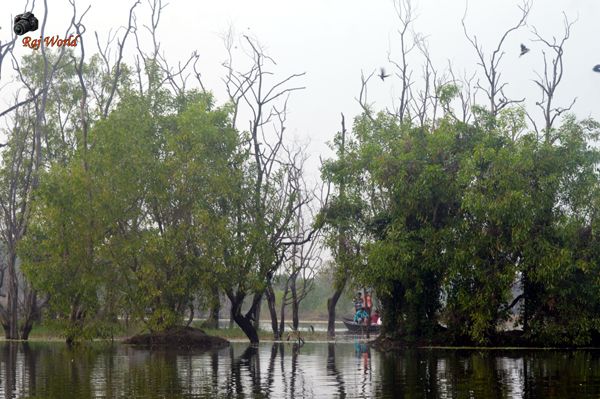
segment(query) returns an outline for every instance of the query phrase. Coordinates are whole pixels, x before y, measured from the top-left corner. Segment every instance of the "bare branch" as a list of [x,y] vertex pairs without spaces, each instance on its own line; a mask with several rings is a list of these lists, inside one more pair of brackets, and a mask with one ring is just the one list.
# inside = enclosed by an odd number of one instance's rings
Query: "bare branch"
[[508,100],[502,90],[507,85],[501,81],[500,64],[504,54],[502,47],[509,34],[526,25],[526,20],[529,14],[531,7],[531,0],[526,0],[519,7],[521,14],[520,18],[516,24],[509,28],[503,33],[491,55],[487,58],[482,46],[475,35],[470,35],[467,30],[466,23],[468,4],[461,22],[463,27],[463,33],[474,49],[478,58],[478,63],[481,67],[486,81],[486,87],[484,87],[478,82],[477,87],[487,94],[489,103],[491,116],[496,117],[499,111],[511,104],[524,101],[522,100]]
[[368,90],[367,86],[370,79],[375,75],[375,71],[371,72],[371,74],[366,78],[361,70],[361,88],[359,96],[357,100],[363,111],[366,116],[373,122],[375,121],[372,115],[371,107],[368,103]]
[[[544,44],[554,55],[548,56],[545,51],[542,51],[544,63],[544,70],[543,75],[536,72],[537,78],[533,81],[539,88],[541,92],[541,100],[535,103],[541,110],[544,120],[544,136],[546,141],[552,141],[551,134],[555,120],[564,113],[570,111],[576,102],[576,98],[574,98],[568,107],[557,107],[553,106],[554,99],[556,91],[563,78],[564,69],[563,64],[564,46],[566,42],[570,37],[572,27],[577,20],[570,21],[567,17],[563,12],[564,33],[559,42],[554,36],[551,42],[540,35],[535,27],[531,29],[535,37],[534,41]],[[532,121],[532,117],[528,118]],[[537,132],[537,126],[535,125]]]
[[128,36],[133,27],[134,10],[141,1],[137,0],[130,9],[129,14],[128,24],[124,35],[121,41],[117,40],[118,54],[117,60],[113,70],[109,70],[108,73],[113,72],[114,74],[113,79],[107,100],[104,108],[103,115],[105,118],[108,115],[109,109],[114,97],[115,93],[117,89],[118,82],[121,76],[121,65],[123,56],[123,52],[126,42]]

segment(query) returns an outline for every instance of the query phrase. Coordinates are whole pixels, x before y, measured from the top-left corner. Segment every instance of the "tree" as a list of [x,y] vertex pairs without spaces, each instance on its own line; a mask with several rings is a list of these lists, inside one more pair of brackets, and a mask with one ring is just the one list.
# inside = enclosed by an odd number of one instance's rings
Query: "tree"
[[[8,134],[10,144],[13,148],[3,153],[4,169],[2,173],[6,188],[0,196],[2,208],[3,227],[2,236],[7,252],[7,280],[3,279],[2,284],[7,283],[7,308],[0,309],[0,317],[8,339],[27,339],[34,320],[38,318],[45,301],[38,301],[37,294],[20,276],[17,267],[17,249],[26,233],[30,217],[31,199],[39,184],[39,175],[48,156],[49,139],[50,135],[46,117],[52,84],[60,68],[64,65],[63,58],[66,53],[64,46],[56,55],[49,54],[43,42],[40,49],[41,56],[25,57],[25,71],[13,56],[13,67],[28,96],[25,100],[16,100],[14,105],[0,114],[5,115],[15,111],[14,128]],[[14,46],[16,35],[12,41],[1,46],[1,63]],[[78,17],[74,8],[71,24],[65,29],[68,36]],[[44,35],[47,12],[42,20],[40,32]],[[18,133],[24,129],[31,130],[32,135]],[[20,290],[23,297],[23,307],[19,307]],[[47,1],[43,7],[47,10]]]
[[[234,167],[235,174],[241,176],[240,193],[233,196],[217,217],[227,219],[228,235],[218,240],[222,243],[222,265],[217,278],[232,305],[232,317],[253,344],[258,342],[257,326],[260,303],[268,284],[282,264],[288,247],[298,242],[291,236],[295,211],[308,200],[293,183],[293,177],[299,168],[294,151],[290,149],[285,138],[287,99],[290,93],[304,87],[290,87],[289,82],[304,74],[293,74],[283,79],[272,82],[270,78],[273,73],[268,69],[276,63],[263,52],[258,43],[245,36],[243,40],[251,56],[249,70],[242,73],[233,68],[233,56],[224,64],[228,72],[225,81],[233,108],[234,126],[243,107],[250,114],[249,129],[242,137],[244,159]],[[245,298],[252,295],[250,308],[244,313],[242,309]],[[225,43],[231,56],[232,43],[230,35]],[[268,126],[273,126],[272,131],[267,131]]]
[[[326,203],[317,218],[317,225],[323,227],[325,241],[331,250],[335,260],[332,270],[333,274],[334,288],[332,296],[327,300],[328,320],[328,337],[335,337],[335,324],[336,306],[353,271],[360,272],[359,267],[365,263],[362,250],[364,235],[363,231],[364,211],[368,206],[363,199],[361,188],[361,175],[355,164],[355,154],[356,142],[348,140],[344,117],[342,113],[341,130],[335,137],[332,147],[336,152],[338,159],[324,162],[322,166],[322,177],[327,184],[333,186],[335,191],[331,196],[331,200]],[[364,117],[371,120],[368,114]]]
[[[315,226],[315,203],[326,203],[328,193],[324,193],[322,185],[319,199],[315,194],[309,203],[303,204],[304,198],[299,196],[300,205],[296,208],[290,235],[294,237],[295,242],[289,246],[280,272],[276,277],[268,281],[265,293],[271,318],[272,329],[275,339],[280,339],[285,331],[286,309],[288,305],[292,305],[292,329],[297,331],[299,326],[299,307],[301,302],[313,288],[315,272],[320,268],[322,261],[320,255],[322,248],[319,226]],[[300,167],[291,178],[299,193],[305,193],[309,192]],[[277,306],[273,283],[275,279],[284,281],[283,286],[283,294],[281,300],[279,326],[276,307]],[[305,161],[299,161],[302,166]],[[302,152],[297,154],[302,157]]]
[[[152,98],[140,98],[132,93],[104,120],[96,123],[90,131],[90,139],[95,143],[85,154],[82,149],[64,166],[56,165],[45,175],[36,206],[36,221],[28,238],[26,271],[36,287],[51,295],[54,308],[68,316],[67,340],[72,341],[93,333],[98,321],[114,320],[123,305],[135,316],[144,321],[150,330],[163,330],[182,323],[183,314],[205,283],[214,258],[205,232],[213,228],[207,215],[211,207],[217,206],[222,193],[214,187],[232,187],[223,180],[237,147],[237,135],[231,126],[228,108],[214,109],[210,95],[192,93],[164,105],[164,114],[153,114],[151,106],[156,104]],[[87,156],[87,164],[81,161],[82,156]]]

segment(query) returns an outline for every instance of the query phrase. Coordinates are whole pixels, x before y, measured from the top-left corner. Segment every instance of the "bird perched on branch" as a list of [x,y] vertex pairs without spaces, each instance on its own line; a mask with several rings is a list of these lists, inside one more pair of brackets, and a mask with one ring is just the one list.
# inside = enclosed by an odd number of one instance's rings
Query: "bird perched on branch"
[[380,74],[378,75],[381,79],[382,81],[386,80],[384,79],[390,76],[390,75],[385,73],[385,70],[382,66],[380,69]]
[[593,67],[593,71],[598,72],[600,72],[600,64],[597,65]]
[[528,48],[523,44],[520,45],[521,50],[520,57],[524,55],[525,54],[531,50]]

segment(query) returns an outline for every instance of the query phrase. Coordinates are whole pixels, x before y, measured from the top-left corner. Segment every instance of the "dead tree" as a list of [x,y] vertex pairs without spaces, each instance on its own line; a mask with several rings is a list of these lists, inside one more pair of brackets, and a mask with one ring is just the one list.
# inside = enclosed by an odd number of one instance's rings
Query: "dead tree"
[[[292,309],[292,330],[297,331],[299,326],[299,307],[301,302],[309,294],[313,287],[315,273],[319,269],[322,262],[321,253],[322,244],[319,232],[314,235],[312,240],[302,245],[293,245],[291,249],[291,256],[287,263],[285,271],[286,277],[286,281],[281,306],[279,334],[283,334],[285,327],[285,310],[286,306],[291,305]],[[297,210],[296,223],[296,230],[295,234],[300,238],[304,235],[308,234],[312,228],[306,219],[305,211],[302,207]]]
[[[26,164],[29,157],[26,137],[14,141],[21,145],[17,148],[9,141],[1,145],[3,161],[7,159],[7,153],[10,149],[21,162],[10,166],[11,171],[3,185],[0,196],[0,205],[2,209],[2,218],[0,218],[0,230],[2,234],[0,252],[0,287],[8,286],[7,292],[1,296],[6,299],[6,303],[0,304],[0,320],[5,332],[5,337],[9,339],[18,338],[17,327],[18,313],[17,304],[18,288],[16,264],[16,245],[15,240],[19,240],[20,223],[15,224],[18,210],[22,208],[11,199],[17,197],[16,193],[20,181],[19,177],[23,175],[19,165]],[[17,37],[14,33],[10,41],[0,43],[0,78],[1,80],[3,63],[9,56],[14,58],[13,52]],[[37,99],[37,94],[23,100],[15,99],[15,103],[0,113],[0,118],[13,112],[18,112],[20,108]],[[29,10],[29,1],[27,1],[23,11]],[[26,178],[28,186],[31,179]],[[35,0],[30,7],[34,8]],[[17,115],[14,120],[20,119]],[[6,148],[10,143],[10,147]]]
[[496,47],[488,57],[485,52],[476,35],[470,35],[467,30],[466,22],[467,9],[465,9],[465,13],[461,22],[463,27],[464,35],[475,50],[478,60],[478,64],[481,68],[485,79],[485,85],[479,79],[476,84],[477,89],[483,91],[487,97],[489,104],[489,112],[491,117],[495,118],[502,109],[512,104],[523,102],[525,99],[516,100],[507,98],[504,89],[508,83],[502,81],[502,74],[500,71],[500,64],[505,53],[502,48],[508,36],[513,32],[525,26],[531,7],[531,1],[525,1],[519,8],[521,12],[521,16],[517,23],[505,31],[499,40]]
[[371,106],[368,102],[368,83],[371,78],[375,75],[375,71],[372,72],[365,78],[364,74],[361,70],[361,87],[358,99],[356,99],[363,111],[363,114],[368,117],[371,122],[374,122],[375,120],[372,114]]
[[[0,81],[2,76],[2,70],[3,62],[8,55],[12,56],[12,52],[14,48],[17,39],[17,35],[13,33],[11,40],[4,42],[0,41]],[[35,0],[32,1],[31,9],[29,6],[29,0],[28,0],[24,8],[24,11],[32,10],[35,5]],[[0,116],[4,115],[6,112],[5,110]],[[15,109],[14,107],[10,110]]]
[[[165,52],[161,50],[161,45],[157,34],[162,12],[168,4],[163,4],[162,0],[148,0],[148,4],[151,12],[151,19],[149,25],[144,24],[142,27],[149,33],[152,45],[150,52],[143,51],[140,41],[139,30],[133,9],[137,4],[136,2],[130,11],[129,26],[123,38],[118,47],[120,61],[122,50],[122,45],[126,38],[129,31],[133,32],[136,44],[137,54],[135,64],[140,94],[144,93],[142,73],[142,65],[147,74],[148,80],[148,86],[147,91],[149,92],[168,83],[173,93],[177,95],[183,95],[186,91],[188,84],[188,80],[192,74],[196,79],[203,91],[206,92],[197,67],[199,56],[197,52],[193,51],[189,57],[183,62],[178,62],[176,67],[171,66],[167,60]],[[161,73],[159,80],[154,80],[156,76],[153,71],[155,69]]]
[[417,46],[417,41],[414,36],[410,37],[412,26],[416,18],[414,14],[414,11],[410,0],[398,0],[394,2],[396,14],[400,22],[400,26],[398,33],[400,40],[400,49],[399,60],[395,60],[388,51],[388,62],[392,63],[395,67],[395,74],[400,80],[402,86],[398,102],[394,107],[394,113],[401,124],[405,121],[412,121],[411,114],[410,104],[413,99],[411,88],[413,84],[412,75],[412,71],[409,66],[408,59],[410,54]]
[[[545,50],[542,50],[544,62],[544,70],[543,75],[536,72],[537,77],[534,81],[542,93],[540,101],[536,102],[536,106],[541,110],[544,120],[543,132],[545,141],[550,142],[554,141],[551,135],[555,120],[564,113],[570,111],[578,98],[574,98],[568,107],[554,106],[554,99],[556,91],[563,78],[564,67],[563,62],[564,46],[570,35],[572,26],[577,21],[569,21],[566,15],[564,15],[564,32],[562,38],[558,41],[554,36],[551,42],[540,35],[535,27],[531,29],[536,38],[534,41],[541,43],[549,49],[550,55],[547,54]],[[538,135],[540,132],[534,118],[528,115],[529,119]]]
[[[288,238],[289,227],[293,222],[293,215],[298,206],[297,193],[288,176],[297,166],[289,162],[287,146],[284,136],[287,113],[287,99],[290,93],[305,88],[301,86],[292,86],[291,82],[305,73],[292,74],[280,80],[273,81],[271,67],[277,66],[275,61],[265,53],[256,41],[244,35],[242,43],[249,56],[250,65],[244,73],[234,68],[232,56],[224,65],[227,71],[224,81],[234,110],[234,126],[242,109],[249,114],[248,133],[244,140],[249,157],[247,166],[241,166],[252,171],[246,203],[234,205],[232,217],[233,234],[232,241],[245,238],[243,231],[238,230],[248,223],[252,223],[252,229],[260,233],[262,244],[249,242],[244,256],[238,256],[242,263],[232,262],[233,256],[223,256],[226,270],[241,278],[228,282],[223,288],[232,305],[232,317],[252,342],[259,342],[255,324],[258,319],[257,314],[266,287],[284,260],[286,246],[291,244]],[[247,296],[252,296],[249,310],[242,314],[242,306]],[[259,280],[260,286],[252,288],[248,285],[250,275]],[[263,252],[257,250],[266,244]],[[225,249],[227,254],[232,249]]]
[[[3,113],[16,112],[9,142],[12,148],[3,154],[4,161],[12,164],[8,171],[5,189],[0,197],[0,205],[2,209],[2,234],[7,253],[7,300],[6,307],[0,308],[0,317],[7,339],[27,339],[34,320],[38,318],[40,310],[47,300],[38,301],[37,294],[24,280],[17,269],[17,247],[26,233],[31,209],[31,194],[39,186],[39,175],[43,162],[43,139],[45,135],[45,123],[46,107],[52,81],[65,52],[64,46],[54,60],[50,62],[45,45],[42,41],[41,50],[43,61],[43,70],[41,76],[41,87],[35,87],[27,81],[21,72],[19,64],[12,53],[13,67],[28,93],[27,100],[15,101],[14,105]],[[39,32],[44,37],[48,11],[47,0],[44,0],[44,14]],[[19,304],[20,286],[25,300]],[[65,37],[71,31],[72,23],[66,30]],[[31,135],[23,133],[23,129],[27,130]],[[3,50],[8,52],[9,45]],[[2,58],[8,53],[4,52]]]
[[287,306],[292,305],[292,328],[297,331],[299,320],[299,305],[312,288],[314,274],[321,262],[320,253],[321,249],[320,228],[313,226],[315,215],[314,205],[316,201],[322,205],[326,202],[327,194],[322,186],[318,197],[315,189],[309,190],[303,176],[303,165],[306,160],[305,151],[301,150],[290,155],[290,163],[298,165],[290,176],[290,183],[294,186],[293,190],[299,193],[298,200],[298,205],[285,242],[282,241],[285,256],[279,277],[284,279],[284,293],[280,305],[280,317],[278,322],[275,297],[273,286],[273,279],[268,281],[265,293],[270,314],[272,331],[275,339],[280,339],[285,329],[285,310]]
[[[128,24],[121,40],[116,37],[116,33],[111,37],[110,31],[104,48],[100,44],[99,35],[95,32],[96,41],[99,53],[104,63],[104,74],[112,79],[108,86],[102,85],[99,93],[94,92],[98,104],[102,110],[102,116],[106,119],[118,89],[118,85],[122,75],[122,70],[123,54],[127,39],[129,35],[134,29],[134,10],[141,1],[137,0],[130,9],[129,13]],[[113,65],[111,61],[111,51],[112,43],[116,38],[117,44],[116,48],[117,52],[116,60]]]
[[454,71],[450,61],[448,61],[448,69],[452,83],[460,86],[460,89],[458,93],[458,99],[460,103],[460,110],[461,112],[459,120],[464,123],[470,123],[472,116],[472,110],[474,105],[476,105],[475,99],[477,92],[477,87],[474,88],[473,83],[477,73],[475,72],[469,76],[465,70],[462,77],[457,77]]
[[449,82],[445,73],[440,73],[437,68],[433,65],[427,43],[424,37],[414,34],[414,41],[424,60],[422,67],[422,78],[423,84],[422,88],[412,91],[409,103],[412,110],[412,114],[420,127],[426,127],[431,119],[431,127],[434,128],[440,106],[439,90]]

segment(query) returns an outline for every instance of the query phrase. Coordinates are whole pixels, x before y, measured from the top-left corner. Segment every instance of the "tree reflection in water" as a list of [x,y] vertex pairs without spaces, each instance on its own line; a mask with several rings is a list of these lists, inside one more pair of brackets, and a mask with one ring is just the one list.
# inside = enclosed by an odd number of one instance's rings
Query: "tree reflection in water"
[[338,370],[336,365],[335,352],[335,343],[328,343],[327,364],[327,369],[328,375],[332,376],[335,378],[337,389],[337,393],[340,398],[345,398],[346,394],[344,380],[341,374]]
[[564,398],[600,398],[600,353],[593,351],[568,351],[412,350],[383,354],[371,349],[362,341],[341,343],[308,343],[302,347],[289,343],[275,343],[252,346],[236,343],[220,351],[204,352],[176,351],[151,351],[122,346],[93,345],[70,349],[59,343],[0,343],[0,397],[15,398],[130,398],[202,398],[225,397],[237,398],[392,397],[416,398],[427,397],[467,397],[490,398],[525,397]]

